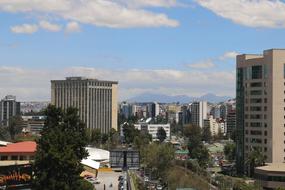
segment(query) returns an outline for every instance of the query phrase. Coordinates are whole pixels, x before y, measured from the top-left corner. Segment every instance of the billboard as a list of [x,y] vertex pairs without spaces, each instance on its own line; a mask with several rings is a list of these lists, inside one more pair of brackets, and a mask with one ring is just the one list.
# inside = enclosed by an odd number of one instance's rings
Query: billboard
[[111,150],[110,153],[110,162],[111,168],[128,169],[139,169],[140,163],[139,151],[133,150],[124,150],[118,149],[116,150]]
[[0,189],[7,190],[17,189],[28,188],[31,186],[32,176],[32,166],[29,164],[25,164],[27,165],[19,165],[5,166],[1,166],[0,169]]

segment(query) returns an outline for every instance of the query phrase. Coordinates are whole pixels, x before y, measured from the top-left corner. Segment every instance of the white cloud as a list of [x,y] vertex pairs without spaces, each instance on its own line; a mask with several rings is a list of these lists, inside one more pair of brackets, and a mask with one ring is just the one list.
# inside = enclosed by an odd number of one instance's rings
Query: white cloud
[[76,32],[80,32],[81,31],[80,26],[77,22],[71,22],[67,23],[65,30],[65,32],[70,33]]
[[222,60],[231,59],[235,59],[236,57],[239,53],[234,51],[229,51],[231,52],[225,52],[222,56],[221,55],[219,59]]
[[206,8],[212,11],[216,14],[227,19],[229,19],[234,22],[243,25],[251,27],[281,28],[285,28],[285,3],[279,0],[196,0],[197,3]]
[[[141,27],[158,27],[162,26],[175,27],[179,25],[178,21],[171,19],[164,13],[159,13],[144,9],[141,7],[132,7],[127,5],[121,0],[86,0],[82,1],[76,0],[47,0],[43,1],[35,0],[0,0],[0,11],[15,13],[19,12],[29,14],[30,16],[39,15],[48,15],[65,19],[71,21],[99,26],[118,28]],[[133,0],[134,3],[138,5],[151,6],[171,6],[175,2],[171,0],[161,0],[153,1],[149,0],[145,1],[139,0]]]
[[183,3],[180,3],[175,0],[116,0],[119,2],[124,3],[129,6],[132,7],[168,7],[166,8],[178,6],[182,4]]
[[191,68],[198,69],[207,69],[211,68],[215,66],[212,60],[210,59],[203,61],[197,63],[189,64],[187,65]]
[[34,24],[25,24],[21,25],[13,26],[10,28],[13,33],[24,34],[32,34],[38,31],[38,26]]
[[12,94],[17,96],[19,100],[50,100],[50,80],[58,79],[62,79],[67,76],[82,76],[104,80],[114,80],[119,81],[119,99],[123,100],[145,92],[160,93],[171,95],[181,95],[181,94],[198,96],[210,92],[221,95],[228,95],[233,96],[235,92],[235,72],[213,71],[184,71],[171,69],[151,70],[140,70],[136,69],[120,70],[113,69],[113,70],[91,68],[87,67],[69,67],[61,70],[49,69],[28,69],[13,67],[2,66],[0,69],[0,98],[8,94]]
[[47,21],[41,21],[40,20],[39,25],[42,29],[47,30],[53,32],[57,32],[61,30],[61,26],[56,24],[53,24]]

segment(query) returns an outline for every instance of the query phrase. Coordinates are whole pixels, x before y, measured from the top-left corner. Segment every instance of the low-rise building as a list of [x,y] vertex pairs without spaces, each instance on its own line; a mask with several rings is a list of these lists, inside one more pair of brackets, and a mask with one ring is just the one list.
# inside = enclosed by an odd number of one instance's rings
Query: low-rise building
[[0,160],[3,161],[29,161],[34,160],[34,158],[36,151],[36,146],[37,148],[36,142],[32,141],[26,141],[24,142],[14,143],[8,144],[5,146],[0,147]]
[[270,163],[265,166],[257,167],[255,169],[255,179],[257,179],[263,188],[263,189],[270,190],[276,189],[280,187],[285,187],[285,163]]
[[155,141],[160,140],[157,137],[157,133],[160,128],[163,128],[165,130],[166,134],[166,140],[170,141],[170,124],[152,124],[145,122],[137,124],[134,125],[136,129],[143,131],[151,135],[152,136],[152,140]]

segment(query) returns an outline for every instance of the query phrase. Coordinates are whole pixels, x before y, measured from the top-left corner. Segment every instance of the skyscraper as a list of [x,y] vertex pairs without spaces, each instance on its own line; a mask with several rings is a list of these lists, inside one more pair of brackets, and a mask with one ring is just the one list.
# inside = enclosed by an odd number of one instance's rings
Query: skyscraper
[[20,115],[20,102],[16,102],[16,96],[8,95],[6,97],[0,101],[0,121],[3,126],[7,126],[9,125],[9,121],[11,117],[18,115]]
[[243,173],[245,161],[253,149],[259,150],[267,158],[266,162],[273,163],[283,163],[285,160],[285,82],[285,49],[271,49],[263,51],[263,55],[247,55],[245,54],[237,56],[237,81],[236,92],[237,96],[236,113],[237,121],[236,125],[237,133],[237,168],[239,173]]
[[112,81],[103,81],[95,79],[89,79],[81,77],[67,77],[66,80],[51,80],[51,100],[52,104],[63,109],[70,107],[76,107],[79,111],[80,119],[86,124],[87,128],[100,129],[104,133],[109,132],[111,128],[117,129],[117,88],[118,82]]
[[204,127],[204,119],[207,119],[207,113],[208,109],[207,102],[203,101],[199,102],[193,102],[190,107],[191,107],[191,122],[192,124],[197,126]]
[[232,111],[228,111],[226,119],[226,126],[227,132],[226,132],[228,137],[232,137],[231,136],[236,127],[236,110],[230,110]]

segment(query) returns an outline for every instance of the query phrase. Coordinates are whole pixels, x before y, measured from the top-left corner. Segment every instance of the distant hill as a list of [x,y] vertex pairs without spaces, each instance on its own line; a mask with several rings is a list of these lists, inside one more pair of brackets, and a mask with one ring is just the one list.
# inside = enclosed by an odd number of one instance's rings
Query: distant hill
[[193,97],[185,95],[170,96],[168,95],[162,94],[148,93],[144,93],[137,96],[131,98],[125,101],[132,102],[152,102],[154,101],[164,103],[170,103],[174,102],[187,103],[195,101],[202,101],[200,100],[207,101],[213,103],[223,102],[228,100],[232,98],[233,97],[225,96],[218,96],[214,94],[210,93],[204,95],[200,97]]

